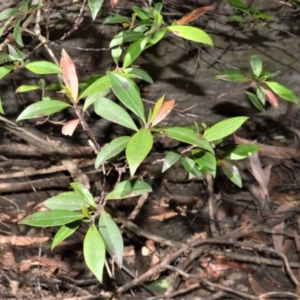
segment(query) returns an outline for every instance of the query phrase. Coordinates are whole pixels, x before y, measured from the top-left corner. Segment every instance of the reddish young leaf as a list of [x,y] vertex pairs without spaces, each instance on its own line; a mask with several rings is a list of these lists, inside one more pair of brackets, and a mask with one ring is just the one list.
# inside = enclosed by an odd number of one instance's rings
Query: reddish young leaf
[[202,15],[209,10],[213,8],[212,6],[208,6],[204,7],[198,8],[187,14],[180,19],[176,21],[177,25],[185,25],[187,23],[191,22],[196,19],[200,16]]
[[75,66],[72,60],[65,50],[63,48],[61,56],[60,65],[60,66],[62,70],[62,74],[63,80],[66,86],[70,89],[71,93],[72,99],[71,99],[73,103],[77,103],[78,101],[78,79],[76,71]]
[[115,5],[117,4],[119,0],[110,0],[111,7],[114,8]]
[[267,97],[267,99],[272,106],[276,108],[278,108],[278,100],[277,98],[271,90],[265,89],[265,93]]
[[159,111],[154,119],[151,124],[151,127],[155,126],[157,124],[163,120],[171,111],[174,108],[175,104],[175,100],[173,99],[171,100],[169,100],[163,103]]
[[74,119],[70,121],[66,123],[65,123],[62,129],[62,133],[63,135],[67,135],[72,136],[80,120],[78,119]]

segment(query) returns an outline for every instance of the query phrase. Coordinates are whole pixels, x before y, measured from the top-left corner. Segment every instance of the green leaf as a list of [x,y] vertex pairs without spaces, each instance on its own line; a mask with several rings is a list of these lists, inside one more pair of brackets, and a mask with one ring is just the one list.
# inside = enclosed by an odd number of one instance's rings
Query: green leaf
[[257,96],[260,101],[263,104],[261,105],[265,105],[266,97],[265,89],[262,86],[258,85],[256,90]]
[[194,161],[196,162],[199,167],[201,172],[204,174],[208,172],[214,177],[216,176],[217,163],[216,158],[213,154],[209,153],[210,152],[195,150],[191,150],[192,153]]
[[126,150],[126,156],[129,166],[131,176],[133,176],[135,173],[138,167],[143,161],[149,153],[151,151],[153,144],[153,138],[151,133],[149,129],[145,128],[143,128],[132,136],[127,145]]
[[201,29],[190,26],[172,25],[173,26],[168,26],[167,29],[175,35],[186,39],[192,41],[210,45],[211,46],[213,46],[213,43],[211,39],[207,33]]
[[17,88],[16,93],[28,92],[31,91],[40,89],[42,88],[38,85],[21,85],[21,86]]
[[95,163],[95,168],[99,168],[105,161],[117,155],[122,151],[124,150],[128,143],[131,137],[129,136],[122,136],[117,138],[116,138],[110,142],[111,143],[105,145],[100,151],[97,156]]
[[22,12],[17,8],[8,8],[4,10],[0,13],[0,21],[6,20],[7,19],[20,13]]
[[43,101],[39,101],[30,105],[18,116],[17,121],[23,120],[26,119],[36,118],[50,115],[60,111],[70,106],[70,105],[62,101],[56,100],[47,100]]
[[138,196],[139,195],[147,193],[152,192],[152,189],[150,185],[140,180],[135,180],[129,181],[131,180],[127,180],[119,183],[118,183],[112,191],[106,195],[105,200],[120,199],[121,199]]
[[114,72],[108,72],[107,76],[109,77],[110,85],[114,93],[122,103],[136,115],[145,123],[144,109],[141,97],[139,92],[135,84],[132,80]]
[[43,202],[43,205],[48,208],[54,210],[68,210],[73,211],[81,209],[84,204],[85,203],[83,198],[77,193],[73,191],[69,192],[65,192],[52,197]]
[[21,33],[21,29],[20,25],[21,19],[18,19],[14,27],[13,34],[14,39],[18,45],[22,47],[24,46]]
[[6,26],[2,26],[0,29],[0,38],[6,29]]
[[138,56],[142,53],[145,48],[147,44],[148,38],[148,36],[146,36],[132,43],[127,50],[125,55],[124,57],[122,69],[126,68],[133,63]]
[[214,78],[221,80],[233,82],[247,82],[248,80],[248,78],[246,76],[242,75],[241,71],[238,69],[232,69],[234,70],[229,70],[223,71],[218,75]]
[[266,111],[265,110],[264,107],[261,102],[256,95],[250,92],[246,92],[246,94],[251,102],[256,108],[262,112]]
[[169,278],[163,278],[165,279],[160,279],[151,283],[148,285],[147,286],[152,292],[157,293],[161,293],[166,291],[169,287],[171,283]]
[[4,114],[3,115],[5,114],[2,104],[2,100],[0,96],[0,114]]
[[110,88],[110,83],[107,75],[106,75],[102,77],[101,77],[92,83],[82,91],[79,97],[79,99],[81,99],[87,96],[101,92],[106,90]]
[[89,206],[96,207],[96,205],[93,197],[89,190],[81,183],[77,182],[72,182],[70,185],[78,195],[82,197],[84,200]]
[[191,158],[182,156],[180,159],[180,161],[182,164],[184,168],[191,177],[196,177],[194,178],[202,179],[204,178],[203,174],[198,168],[196,165],[195,161],[192,159]]
[[260,56],[258,55],[252,55],[250,58],[250,62],[252,70],[255,76],[259,77],[261,75],[262,69],[262,61]]
[[108,95],[110,90],[111,89],[107,89],[105,90],[104,90],[95,94],[90,95],[85,99],[84,106],[83,110],[86,111],[88,107],[94,103],[97,99],[102,98]]
[[83,247],[83,252],[85,261],[88,267],[93,273],[100,282],[102,282],[103,276],[103,271],[105,259],[105,244],[98,230],[94,224],[92,224],[88,230],[84,240]]
[[12,66],[3,66],[1,67],[0,68],[0,79],[1,79],[13,70],[15,68]]
[[277,82],[272,82],[266,81],[265,83],[277,94],[282,98],[284,99],[295,103],[298,104],[298,99],[296,95],[291,89],[284,85]]
[[120,59],[120,57],[122,53],[122,49],[120,46],[112,49],[111,48],[111,53],[113,60],[116,65],[118,65],[118,63]]
[[52,242],[51,249],[52,250],[60,243],[75,232],[79,227],[79,226],[81,223],[80,221],[77,221],[70,223],[62,226],[56,233],[54,237]]
[[236,8],[241,11],[247,14],[250,14],[250,12],[246,5],[240,0],[228,0],[229,3]]
[[128,30],[126,31],[122,31],[115,36],[111,41],[109,45],[110,48],[120,45],[127,42],[132,42],[144,37],[144,34],[140,32],[137,32],[132,30]]
[[36,61],[38,62],[34,62],[26,64],[25,67],[26,68],[32,72],[36,74],[53,74],[62,73],[62,71],[60,67],[53,63],[46,61]]
[[124,16],[119,14],[115,14],[112,16],[110,16],[105,19],[103,23],[104,24],[110,24],[125,23],[130,24],[130,20]]
[[102,210],[100,214],[99,223],[99,230],[102,237],[105,243],[106,249],[119,267],[120,268],[122,268],[123,254],[124,248],[122,235],[118,227],[113,219],[110,214],[109,214],[104,210]]
[[233,164],[226,160],[222,160],[220,163],[220,165],[225,175],[235,184],[240,188],[242,187],[242,179],[239,171],[237,167]]
[[151,84],[155,83],[153,81],[153,80],[148,73],[147,74],[144,70],[136,68],[127,68],[122,70],[125,71],[123,72],[134,75],[135,77],[143,80]]
[[133,120],[127,112],[119,105],[115,103],[111,100],[106,98],[99,98],[101,99],[97,99],[94,103],[95,112],[100,116],[110,121],[128,128],[138,131],[138,129]]
[[250,144],[244,144],[240,145],[235,145],[230,147],[225,150],[227,150],[223,155],[223,157],[232,160],[237,160],[244,159],[250,156],[255,152],[261,148],[261,147],[256,145]]
[[163,163],[162,172],[164,172],[171,167],[180,159],[181,155],[180,153],[174,151],[170,151],[166,156]]
[[160,30],[159,30],[148,36],[147,45],[146,44],[146,49],[154,45],[160,41],[165,35],[167,33],[167,29],[165,28]]
[[214,151],[212,147],[208,141],[204,139],[203,138],[200,134],[191,129],[179,127],[170,127],[168,128],[162,128],[163,133],[170,137],[170,138],[192,145],[199,146],[199,147],[207,150],[212,153],[214,153]]
[[233,117],[235,118],[230,118],[219,122],[208,129],[204,134],[204,138],[208,141],[213,141],[221,139],[235,132],[248,118],[249,117]]
[[34,226],[39,227],[46,227],[59,226],[67,224],[73,222],[77,220],[81,220],[85,217],[80,213],[76,212],[67,210],[51,210],[47,211],[44,211],[38,212],[28,216],[19,222],[19,224]]
[[232,15],[228,17],[227,16],[226,22],[235,22],[242,23],[246,23],[246,21],[243,17],[236,15]]
[[91,12],[91,14],[93,21],[96,19],[97,15],[101,8],[104,1],[105,0],[88,0],[89,5]]
[[146,20],[150,18],[149,14],[146,12],[141,8],[137,6],[132,6],[132,10],[136,13],[139,18],[143,20]]

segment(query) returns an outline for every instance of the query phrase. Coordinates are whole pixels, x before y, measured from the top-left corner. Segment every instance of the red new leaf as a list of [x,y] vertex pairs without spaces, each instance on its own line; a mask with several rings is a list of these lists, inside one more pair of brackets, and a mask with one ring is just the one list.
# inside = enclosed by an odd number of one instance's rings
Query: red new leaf
[[208,6],[199,8],[196,9],[184,16],[180,19],[176,21],[177,25],[185,25],[187,23],[191,22],[196,19],[200,16],[202,15],[209,10],[212,9],[212,6]]
[[161,105],[160,109],[157,114],[153,121],[152,120],[151,127],[153,127],[154,126],[163,120],[171,111],[174,108],[175,104],[175,100],[173,99],[165,102]]
[[278,108],[278,100],[277,98],[271,90],[265,89],[265,93],[267,97],[267,99],[272,106],[276,108]]
[[62,74],[63,80],[67,88],[70,90],[71,94],[71,99],[73,103],[77,103],[78,101],[78,79],[76,71],[75,66],[72,60],[65,50],[63,48],[61,56],[60,66],[62,70]]

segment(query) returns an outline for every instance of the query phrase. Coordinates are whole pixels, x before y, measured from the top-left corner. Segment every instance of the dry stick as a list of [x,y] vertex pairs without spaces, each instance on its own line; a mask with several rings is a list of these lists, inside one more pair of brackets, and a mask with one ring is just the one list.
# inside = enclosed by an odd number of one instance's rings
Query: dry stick
[[76,164],[69,158],[64,148],[60,147],[45,140],[37,136],[23,128],[18,126],[18,125],[0,115],[0,127],[3,127],[27,142],[41,149],[46,152],[59,158],[61,162],[65,167],[68,171],[72,177],[74,181],[80,182],[88,188],[89,188],[90,184],[89,183],[89,179],[87,175],[83,174]]

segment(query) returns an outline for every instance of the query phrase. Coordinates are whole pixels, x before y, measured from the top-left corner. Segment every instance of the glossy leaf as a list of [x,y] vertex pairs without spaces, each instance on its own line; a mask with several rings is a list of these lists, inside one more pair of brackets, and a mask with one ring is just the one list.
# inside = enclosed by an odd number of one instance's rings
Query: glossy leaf
[[69,192],[64,192],[50,198],[43,202],[43,205],[48,208],[52,210],[68,210],[73,211],[82,209],[82,207],[84,203],[84,199],[77,193],[73,191]]
[[0,98],[0,114],[3,114],[4,116],[5,113],[3,108],[1,96]]
[[216,158],[213,154],[209,153],[210,152],[196,150],[192,150],[193,159],[199,167],[200,171],[204,174],[208,172],[214,177],[216,176],[217,163]]
[[284,99],[298,104],[298,99],[296,95],[291,89],[284,85],[280,84],[277,82],[272,82],[266,81],[265,83],[269,86],[271,90],[277,94],[282,98]]
[[62,73],[62,71],[60,67],[53,63],[46,61],[36,61],[38,62],[27,63],[25,66],[28,70],[36,74],[57,74]]
[[173,26],[168,26],[167,29],[175,35],[188,40],[201,43],[206,44],[213,46],[213,43],[211,39],[208,34],[204,31],[200,29],[195,27],[189,26],[171,25]]
[[64,124],[62,128],[62,133],[63,135],[67,135],[72,136],[78,125],[80,121],[80,119],[74,119],[72,120],[71,120]]
[[95,163],[95,168],[99,168],[104,162],[111,158],[116,156],[117,155],[126,148],[127,144],[131,137],[129,136],[123,136],[116,138],[110,142],[111,143],[105,145],[100,151],[97,156]]
[[180,161],[182,164],[185,170],[186,170],[190,177],[194,177],[199,179],[203,179],[204,178],[203,174],[198,168],[194,160],[188,157],[181,156]]
[[17,8],[6,8],[8,9],[4,9],[1,13],[0,11],[0,21],[6,20],[7,19],[20,13],[22,12]]
[[252,55],[250,58],[250,62],[252,70],[255,76],[259,77],[261,75],[262,69],[262,61],[260,56],[258,55]]
[[83,245],[83,252],[85,261],[88,267],[93,273],[100,282],[102,282],[103,278],[103,272],[105,260],[105,245],[104,241],[95,225],[93,223],[88,230],[85,237]]
[[174,99],[166,101],[162,104],[158,112],[152,121],[151,127],[152,126],[154,126],[161,122],[162,120],[166,118],[167,115],[171,112],[175,105],[175,101]]
[[104,1],[105,0],[88,0],[89,5],[91,12],[91,16],[94,22],[95,18],[96,20],[97,15],[101,8]]
[[106,90],[110,88],[110,83],[107,75],[105,75],[94,81],[83,90],[80,95],[79,98],[80,99],[84,98],[84,97],[92,95]]
[[42,88],[38,85],[21,85],[21,86],[17,88],[16,93],[28,92],[31,91],[40,89]]
[[126,68],[134,62],[137,57],[142,53],[146,46],[147,45],[148,37],[144,37],[138,40],[137,40],[131,44],[128,48],[124,57],[123,64],[122,68]]
[[151,133],[149,129],[145,128],[143,128],[132,136],[127,145],[125,153],[126,153],[126,157],[128,162],[131,176],[133,176],[135,173],[138,167],[143,161],[144,160],[151,150],[153,145],[153,138]]
[[240,0],[228,0],[229,3],[236,8],[243,12],[247,14],[249,14],[249,11],[246,5]]
[[147,74],[144,70],[136,68],[126,68],[128,69],[123,69],[124,72],[130,74],[134,75],[135,77],[143,80],[151,84],[155,83],[153,81],[153,80],[148,73]]
[[222,160],[220,163],[220,165],[225,175],[235,184],[240,188],[242,187],[242,179],[239,171],[237,167],[228,161],[226,160]]
[[77,182],[73,182],[69,184],[71,185],[71,186],[77,194],[83,198],[84,200],[89,206],[96,207],[96,205],[94,201],[94,199],[92,195],[88,189],[81,183]]
[[122,103],[136,115],[145,123],[144,109],[141,97],[139,91],[136,87],[135,83],[130,79],[115,73],[116,72],[108,72],[107,76],[108,76],[111,87],[114,93]]
[[235,132],[248,118],[249,117],[233,117],[235,118],[230,118],[219,122],[208,129],[204,134],[204,138],[208,141],[213,141],[221,139]]
[[81,222],[80,221],[76,221],[74,222],[69,224],[63,225],[62,226],[56,233],[54,237],[52,242],[51,249],[52,250],[59,244],[71,235],[78,229]]
[[18,19],[14,27],[13,32],[13,36],[16,43],[21,47],[23,47],[24,46],[22,38],[21,29],[20,22],[21,24],[21,19]]
[[114,15],[108,17],[104,20],[103,24],[110,24],[125,23],[130,24],[130,23],[129,19],[122,15],[118,14],[114,14]]
[[147,44],[145,48],[146,49],[158,43],[165,35],[168,31],[166,28],[164,28],[157,31],[156,30],[153,34],[146,36],[148,37],[147,42]]
[[141,8],[137,6],[132,6],[132,9],[137,15],[140,19],[145,20],[149,19],[149,17],[150,17],[148,13],[146,12]]
[[50,210],[48,211],[44,211],[38,212],[28,216],[20,221],[19,224],[34,226],[39,227],[46,227],[59,226],[63,225],[79,220],[83,219],[84,217],[82,214],[74,211],[66,210]]
[[264,107],[261,102],[256,95],[250,92],[246,92],[246,94],[251,102],[256,108],[262,112],[266,111],[265,110]]
[[95,112],[100,116],[110,121],[128,128],[138,131],[138,129],[130,115],[125,111],[122,107],[111,100],[106,98],[98,98],[94,103]]
[[110,48],[120,45],[127,42],[132,42],[144,37],[144,34],[140,32],[138,32],[131,30],[127,30],[129,31],[122,31],[115,36],[111,41],[109,45]]
[[224,153],[223,157],[232,160],[237,160],[244,159],[250,156],[255,152],[261,148],[260,146],[249,144],[243,144],[239,145],[236,145],[232,147],[231,147]]
[[28,119],[36,118],[50,115],[58,112],[70,106],[70,105],[64,102],[57,100],[45,100],[43,101],[39,101],[30,105],[18,116],[17,121]]
[[217,74],[216,79],[233,82],[247,82],[249,79],[245,76],[243,75],[239,69],[232,69],[234,70],[230,70],[222,71],[218,76]]
[[212,6],[204,6],[206,7],[202,7],[198,8],[187,14],[180,19],[176,21],[176,24],[180,25],[184,25],[193,21],[198,18],[198,17],[202,15],[213,8]]
[[171,127],[167,128],[162,128],[162,132],[171,138],[191,145],[199,146],[199,147],[207,150],[212,153],[214,153],[214,151],[212,147],[208,141],[204,139],[203,138],[200,134],[191,129],[179,127]]
[[13,70],[15,68],[12,66],[3,66],[1,67],[0,68],[0,79],[1,79]]
[[78,79],[74,63],[68,54],[63,48],[62,50],[60,64],[60,68],[61,66],[63,80],[67,88],[69,88],[71,92],[71,99],[73,103],[77,103],[78,101],[78,87],[79,89]]
[[163,163],[162,172],[164,172],[174,165],[179,159],[180,159],[181,155],[180,153],[174,151],[170,151],[166,156]]
[[97,99],[105,97],[109,94],[110,89],[105,89],[107,90],[104,90],[98,93],[87,96],[87,98],[85,100],[84,104],[83,111],[86,111],[88,107],[94,103]]
[[106,195],[105,200],[120,199],[121,199],[138,196],[139,195],[147,193],[152,192],[152,190],[151,186],[147,183],[143,181],[139,180],[135,180],[129,181],[131,180],[127,180],[119,183],[118,183],[112,191]]
[[102,237],[105,243],[106,249],[119,267],[120,268],[122,268],[123,260],[123,255],[124,247],[122,235],[117,225],[113,219],[110,214],[109,214],[104,210],[102,210],[100,214],[99,223],[99,230]]

